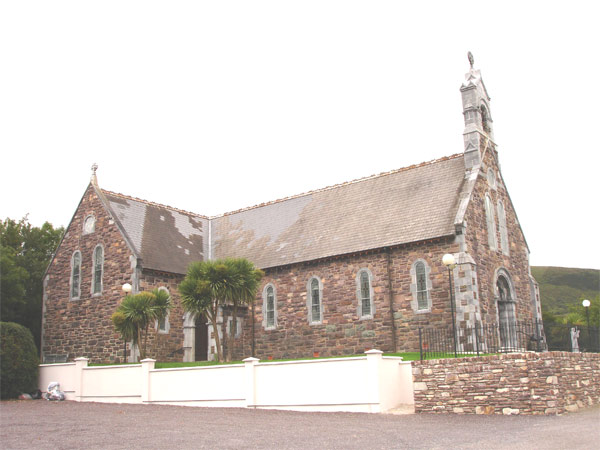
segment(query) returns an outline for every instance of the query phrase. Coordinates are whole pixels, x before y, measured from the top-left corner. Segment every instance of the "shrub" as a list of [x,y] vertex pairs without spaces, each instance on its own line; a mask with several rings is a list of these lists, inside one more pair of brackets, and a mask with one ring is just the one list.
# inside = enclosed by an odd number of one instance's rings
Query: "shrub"
[[0,322],[0,399],[16,398],[22,393],[28,393],[33,391],[37,388],[38,376],[38,367],[39,361],[35,344],[31,332],[23,326],[12,322]]

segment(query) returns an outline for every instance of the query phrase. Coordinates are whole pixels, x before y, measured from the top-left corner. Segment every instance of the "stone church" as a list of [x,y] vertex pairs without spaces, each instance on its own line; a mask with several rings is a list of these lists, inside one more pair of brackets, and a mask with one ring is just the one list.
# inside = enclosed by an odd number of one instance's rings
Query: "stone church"
[[[464,119],[464,149],[462,153],[213,217],[209,217],[100,189],[95,171],[44,277],[42,351],[45,362],[85,356],[96,362],[121,361],[125,352],[123,342],[113,328],[111,316],[124,296],[122,286],[128,282],[136,292],[158,288],[167,290],[175,304],[167,319],[154,325],[149,354],[158,360],[187,361],[214,359],[214,331],[204,318],[186,315],[181,307],[177,288],[191,261],[244,256],[266,272],[254,303],[243,311],[236,330],[232,330],[228,307],[222,308],[219,333],[237,333],[234,357],[283,358],[356,354],[373,347],[388,352],[418,350],[418,327],[449,327],[452,321],[449,271],[442,262],[444,254],[453,254],[457,263],[451,272],[457,327],[541,319],[539,293],[529,268],[529,249],[500,170],[489,97],[479,70],[474,69],[472,64],[460,89]],[[127,359],[135,360],[135,349],[129,349]]]

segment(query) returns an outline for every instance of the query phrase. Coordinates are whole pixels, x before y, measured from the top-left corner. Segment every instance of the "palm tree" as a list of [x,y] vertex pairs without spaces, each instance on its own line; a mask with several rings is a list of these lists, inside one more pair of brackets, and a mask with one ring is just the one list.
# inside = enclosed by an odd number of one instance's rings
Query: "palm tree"
[[[182,296],[182,304],[185,311],[198,315],[202,315],[211,322],[213,328],[218,360],[223,361],[222,343],[219,335],[217,323],[219,308],[227,303],[232,303],[234,308],[233,331],[237,325],[237,305],[247,302],[249,298],[255,295],[258,282],[262,276],[262,271],[255,269],[251,262],[239,259],[218,260],[197,262],[190,264],[187,275],[179,286],[179,290]],[[228,353],[231,358],[231,344]],[[230,335],[235,336],[234,330]]]
[[[167,292],[157,289],[150,292],[142,292],[132,295],[127,295],[123,300],[111,318],[116,331],[119,332],[124,340],[132,340],[134,345],[139,345],[141,360],[146,358],[148,330],[150,323],[156,320],[160,320],[166,316],[171,306],[171,301]],[[142,343],[142,333],[144,333],[143,346]]]
[[232,319],[232,324],[229,336],[228,351],[227,359],[231,361],[233,357],[233,349],[235,341],[235,336],[237,328],[237,314],[239,305],[253,304],[260,281],[264,275],[263,271],[255,267],[253,263],[244,258],[226,259],[225,263],[229,268],[235,278],[235,283],[232,289],[230,300],[233,306]]

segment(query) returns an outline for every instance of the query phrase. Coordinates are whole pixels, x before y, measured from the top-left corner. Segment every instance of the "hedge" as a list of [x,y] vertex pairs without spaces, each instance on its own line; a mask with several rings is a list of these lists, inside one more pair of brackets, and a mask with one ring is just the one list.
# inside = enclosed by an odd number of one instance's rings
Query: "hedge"
[[8,322],[0,322],[0,399],[16,398],[22,393],[30,393],[36,389],[38,381],[39,360],[36,347],[31,332],[23,326],[16,323]]

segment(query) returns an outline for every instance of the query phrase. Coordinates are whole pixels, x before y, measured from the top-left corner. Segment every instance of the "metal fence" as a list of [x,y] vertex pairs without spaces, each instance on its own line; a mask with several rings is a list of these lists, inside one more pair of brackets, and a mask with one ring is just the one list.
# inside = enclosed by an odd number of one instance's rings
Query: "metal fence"
[[421,360],[426,359],[501,353],[531,351],[560,350],[565,351],[585,351],[600,352],[600,339],[598,327],[589,327],[560,324],[549,324],[545,326],[540,320],[531,322],[518,322],[507,324],[495,324],[481,325],[477,324],[473,327],[458,327],[455,335],[451,328],[441,328],[423,327],[419,328],[419,343]]
[[562,324],[551,322],[544,323],[544,331],[548,350],[569,351],[592,352],[600,352],[600,327],[596,326],[586,326],[570,324]]

